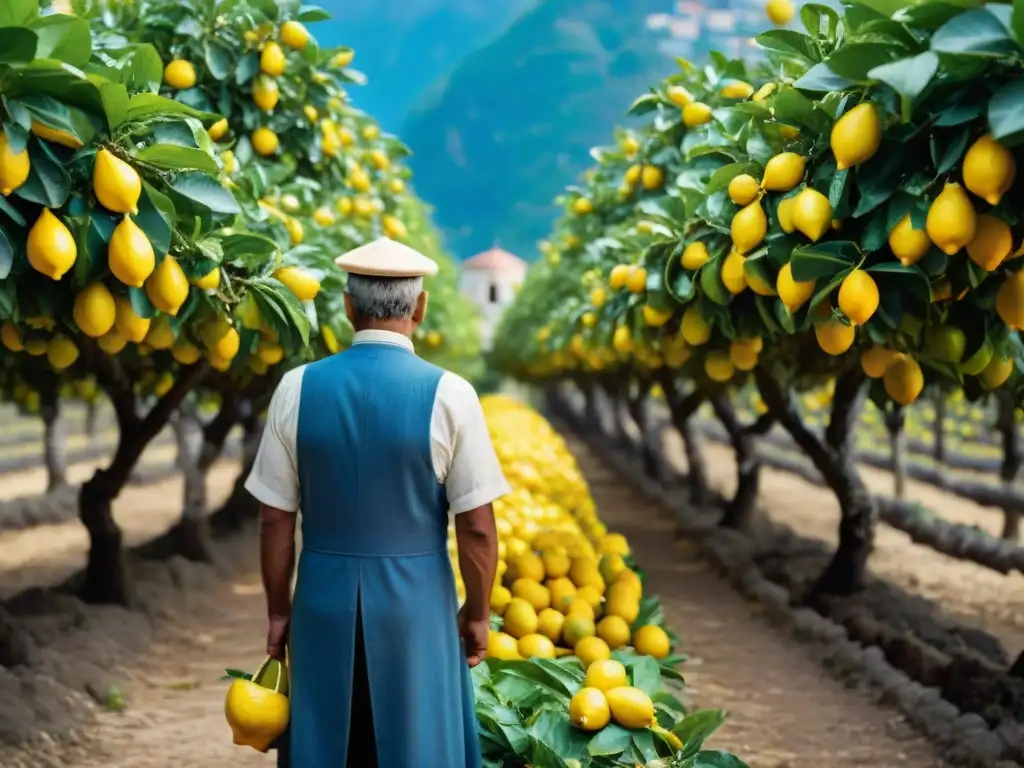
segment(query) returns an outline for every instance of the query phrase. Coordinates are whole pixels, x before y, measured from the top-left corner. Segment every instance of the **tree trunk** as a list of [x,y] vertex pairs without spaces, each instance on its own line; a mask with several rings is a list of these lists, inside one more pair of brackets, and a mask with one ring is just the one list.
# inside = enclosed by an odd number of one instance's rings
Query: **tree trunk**
[[183,501],[181,517],[172,534],[175,553],[195,562],[212,562],[207,515],[207,472],[199,463],[203,444],[201,427],[194,406],[190,404],[183,404],[172,422],[177,448],[177,465],[183,476]]
[[935,419],[933,427],[934,436],[933,449],[933,458],[936,463],[940,465],[945,462],[946,454],[946,446],[944,426],[946,407],[946,393],[940,389],[937,393],[934,401],[935,413]]
[[60,404],[55,381],[52,386],[45,386],[41,392],[41,414],[44,425],[44,456],[47,473],[47,493],[67,486],[67,460],[65,423],[61,416]]
[[[600,381],[599,387],[607,403],[607,410],[611,419],[611,427],[610,432],[602,427],[602,432],[609,434],[616,447],[623,450],[631,448],[633,444],[626,428],[623,413],[624,402],[628,402],[628,379],[624,376],[617,376],[610,378],[605,378]],[[603,418],[600,423],[604,424]]]
[[678,391],[675,379],[666,371],[661,374],[660,379],[664,391],[672,422],[679,434],[683,444],[688,467],[687,482],[689,502],[698,508],[707,505],[710,499],[710,488],[705,460],[700,448],[699,439],[691,421],[692,416],[703,402],[706,396],[702,390],[696,389],[684,397]]
[[86,402],[86,410],[84,426],[84,432],[87,438],[93,438],[96,432],[97,412],[97,402],[95,396]]
[[762,398],[811,461],[835,494],[840,506],[839,544],[832,559],[810,589],[806,599],[809,603],[824,595],[848,595],[863,589],[866,581],[867,561],[873,546],[877,513],[873,500],[853,461],[850,437],[864,377],[857,368],[838,376],[830,422],[824,442],[805,426],[788,393],[784,393],[773,376],[759,368],[755,373]]
[[711,403],[717,417],[727,432],[734,450],[737,467],[737,484],[734,496],[726,505],[720,526],[741,530],[749,530],[755,518],[761,466],[757,454],[756,437],[739,422],[733,406],[724,393],[719,393],[711,398]]
[[905,415],[902,408],[897,407],[885,414],[885,425],[890,437],[891,455],[891,465],[894,483],[894,497],[898,500],[904,499],[907,471],[906,434],[904,430]]
[[[1013,400],[1009,393],[1001,392],[998,395],[998,412],[997,427],[1002,437],[1003,455],[1000,470],[1000,479],[1004,485],[1012,488],[1020,471],[1022,462],[1020,437],[1015,418]],[[1018,540],[1021,514],[1022,510],[1012,507],[1003,507],[1004,522],[1002,538],[1014,541]]]
[[253,467],[262,434],[262,423],[260,419],[260,409],[244,402],[240,408],[243,431],[241,464],[242,468],[226,501],[212,516],[210,522],[215,531],[222,535],[240,530],[249,522],[258,519],[259,504],[245,488],[245,483]]
[[637,380],[637,391],[634,396],[629,392],[627,384],[627,405],[629,413],[639,433],[639,443],[642,464],[645,474],[650,478],[656,481],[660,481],[660,472],[657,455],[653,445],[653,438],[650,428],[648,397],[654,381],[645,377]]
[[145,448],[164,427],[185,396],[206,372],[206,365],[202,364],[183,369],[170,389],[151,408],[145,417],[140,419],[136,412],[136,401],[131,381],[117,364],[115,359],[98,356],[94,358],[98,375],[114,406],[119,428],[118,446],[108,468],[96,470],[92,478],[82,485],[79,495],[79,517],[90,536],[90,548],[81,596],[84,601],[94,603],[112,603],[130,606],[135,600],[128,572],[121,531],[112,514],[112,505],[125,485]]
[[600,413],[597,400],[598,394],[595,386],[593,382],[589,380],[584,380],[579,384],[584,397],[584,432],[599,435],[603,431]]

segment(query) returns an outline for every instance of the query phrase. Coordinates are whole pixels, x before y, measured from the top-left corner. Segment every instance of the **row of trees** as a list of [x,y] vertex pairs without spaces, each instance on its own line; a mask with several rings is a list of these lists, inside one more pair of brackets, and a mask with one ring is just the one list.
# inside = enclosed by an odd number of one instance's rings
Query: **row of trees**
[[[691,416],[708,401],[737,453],[738,487],[720,522],[725,526],[749,526],[758,489],[757,439],[778,424],[785,429],[835,493],[841,509],[838,548],[811,594],[848,593],[862,586],[878,512],[853,462],[852,432],[864,396],[884,409],[893,432],[901,430],[903,410],[931,388],[961,388],[969,400],[998,396],[1011,408],[1019,402],[1024,312],[1023,184],[1016,177],[1024,131],[1022,63],[1024,14],[1007,4],[978,8],[898,3],[850,3],[841,14],[823,5],[806,4],[799,15],[805,31],[776,28],[757,37],[766,59],[754,66],[713,54],[705,68],[680,60],[680,70],[637,99],[629,113],[645,118],[639,128],[616,131],[616,145],[593,150],[595,165],[560,198],[566,210],[498,332],[492,363],[519,378],[542,383],[575,382],[593,407],[598,390],[625,406],[643,431],[646,401],[660,389],[687,448],[693,502],[709,499]],[[832,385],[829,423],[821,432],[809,426],[798,407],[799,394]],[[757,418],[738,417],[734,397],[743,387],[757,387]]]
[[428,358],[471,375],[477,352],[472,308],[459,297],[451,262],[444,256],[424,205],[412,195],[403,145],[350,103],[348,88],[364,78],[351,68],[352,48],[321,49],[306,26],[329,16],[317,7],[266,0],[75,0],[66,14],[27,0],[12,0],[0,8],[0,303],[3,394],[24,404],[53,403],[70,382],[101,390],[112,405],[120,435],[113,459],[80,488],[79,508],[92,543],[82,596],[91,601],[131,602],[120,532],[110,509],[145,448],[173,420],[202,429],[201,450],[186,453],[186,504],[177,538],[180,550],[194,558],[206,555],[205,479],[231,431],[241,423],[252,447],[260,416],[282,371],[343,348],[352,335],[343,307],[343,274],[332,265],[337,254],[381,235],[403,240],[442,262],[442,271],[430,286],[432,311],[418,341]]

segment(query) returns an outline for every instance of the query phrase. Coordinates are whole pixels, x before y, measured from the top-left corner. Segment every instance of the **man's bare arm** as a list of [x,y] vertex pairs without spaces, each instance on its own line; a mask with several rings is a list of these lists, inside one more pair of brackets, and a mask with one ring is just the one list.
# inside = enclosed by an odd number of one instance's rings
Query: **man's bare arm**
[[496,573],[498,554],[498,539],[492,504],[487,504],[455,516],[455,528],[458,551],[459,565],[466,592],[466,598],[463,610],[465,617],[471,621],[488,621],[490,616],[490,596]]
[[295,534],[297,514],[262,504],[260,517],[261,521],[260,544],[262,582],[266,593],[268,616],[272,619],[289,619],[291,612],[291,585],[295,562]]

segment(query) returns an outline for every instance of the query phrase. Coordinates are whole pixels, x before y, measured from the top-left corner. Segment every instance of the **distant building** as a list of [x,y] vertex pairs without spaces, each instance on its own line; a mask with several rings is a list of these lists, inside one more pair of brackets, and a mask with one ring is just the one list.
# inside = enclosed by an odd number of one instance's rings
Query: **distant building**
[[503,311],[513,300],[517,289],[524,279],[528,267],[527,262],[496,246],[472,257],[461,263],[460,291],[479,307],[483,318],[481,332],[483,348],[489,348],[495,327]]

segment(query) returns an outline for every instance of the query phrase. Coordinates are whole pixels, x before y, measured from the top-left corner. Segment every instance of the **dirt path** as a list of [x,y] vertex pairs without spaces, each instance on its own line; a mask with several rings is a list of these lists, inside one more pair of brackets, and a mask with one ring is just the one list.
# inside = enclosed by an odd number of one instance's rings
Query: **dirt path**
[[806,655],[801,646],[768,624],[697,555],[694,546],[674,541],[672,522],[625,485],[579,443],[572,445],[592,488],[601,515],[608,527],[625,533],[654,591],[661,597],[668,623],[682,639],[683,649],[692,659],[681,667],[690,692],[699,706],[727,709],[730,717],[708,746],[730,750],[756,768],[794,768],[806,766],[893,768],[900,766],[935,768],[943,765],[933,748],[911,730],[898,714],[877,704],[866,694],[849,690]]
[[[907,535],[881,523],[868,567],[879,577],[941,605],[945,612],[966,624],[984,630],[1000,640],[1012,659],[1024,648],[1024,573],[1004,575],[970,562],[952,558],[912,542]],[[838,505],[833,494],[825,487],[810,483],[793,474],[763,467],[760,480],[759,508],[774,521],[788,525],[802,535],[835,544],[839,517]],[[907,479],[906,498],[920,503],[945,520],[977,526],[998,536],[1001,516],[998,512],[948,494],[930,485]],[[735,487],[736,470],[733,451],[727,446],[707,440],[701,440],[711,484],[724,494],[731,495]],[[881,494],[892,494],[892,473],[875,468],[860,466],[862,477],[872,491]],[[684,469],[686,464],[681,442],[674,430],[667,430],[665,440],[666,454],[675,465]]]
[[[582,451],[581,463],[590,480],[604,520],[629,537],[691,659],[683,669],[696,704],[729,709],[731,717],[709,746],[733,750],[756,768],[794,768],[798,766],[939,768],[943,763],[899,719],[862,694],[847,690],[806,656],[800,646],[770,626],[688,549],[672,541],[671,524]],[[274,758],[233,746],[223,718],[224,668],[253,666],[261,658],[265,626],[254,535],[220,545],[218,566],[173,565],[174,579],[143,571],[147,605],[161,607],[144,647],[116,674],[128,705],[123,713],[99,711],[75,746],[0,755],[3,768],[160,768],[234,766],[249,768],[273,766]],[[171,481],[165,487],[151,486],[124,500],[117,513],[123,525],[136,539],[167,525],[167,509],[176,508],[178,497]],[[214,503],[236,471],[231,465],[214,473]],[[99,654],[104,638],[80,642],[83,655]],[[82,557],[84,541],[69,547],[72,557]],[[0,563],[11,552],[0,547]],[[90,624],[89,632],[107,631]]]

